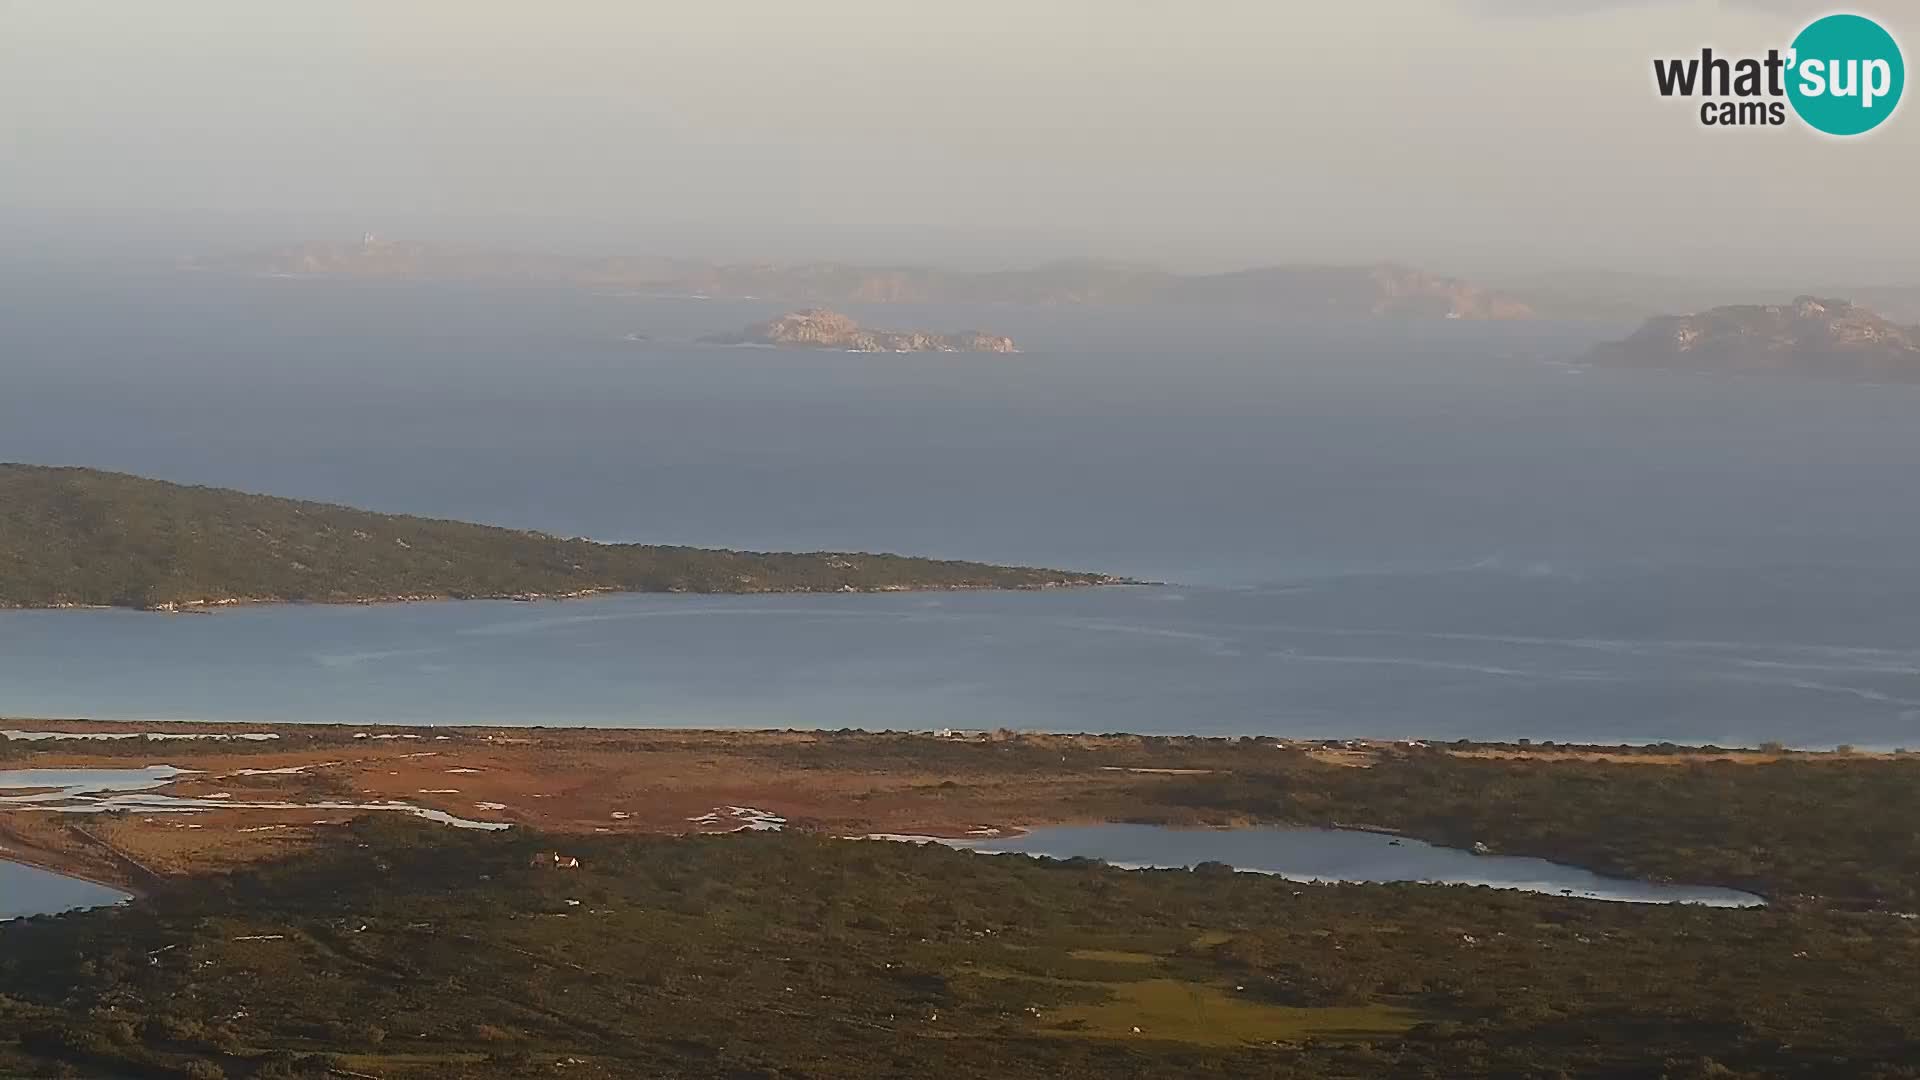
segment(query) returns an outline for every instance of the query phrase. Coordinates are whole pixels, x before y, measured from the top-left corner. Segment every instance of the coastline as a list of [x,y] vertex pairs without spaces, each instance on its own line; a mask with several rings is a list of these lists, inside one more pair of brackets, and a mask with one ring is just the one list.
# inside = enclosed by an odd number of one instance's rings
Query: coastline
[[595,587],[560,593],[521,592],[477,594],[398,594],[327,598],[233,597],[165,602],[158,605],[0,602],[0,612],[89,611],[129,611],[153,614],[213,614],[230,609],[275,606],[361,607],[484,601],[533,603],[560,602],[615,596],[814,596],[957,592],[1040,592],[1056,590],[1135,587],[1144,588],[1162,587],[1167,583],[1109,575],[1092,575],[1090,580],[1057,579],[1026,584],[935,584],[864,586],[847,585],[831,589],[794,588],[705,591],[682,589],[653,590]]

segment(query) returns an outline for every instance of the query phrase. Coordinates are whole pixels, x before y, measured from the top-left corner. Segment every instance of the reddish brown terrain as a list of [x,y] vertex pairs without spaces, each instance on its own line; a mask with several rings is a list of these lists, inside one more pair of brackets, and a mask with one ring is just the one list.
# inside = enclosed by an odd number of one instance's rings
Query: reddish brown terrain
[[[244,803],[406,803],[474,821],[573,833],[673,833],[731,831],[755,819],[742,811],[759,811],[785,819],[789,828],[835,833],[908,832],[959,836],[976,829],[1102,817],[1085,808],[1131,789],[1202,770],[1103,765],[1033,769],[1034,736],[1020,739],[1019,766],[1006,769],[989,736],[979,736],[978,764],[933,770],[900,760],[891,745],[864,760],[849,738],[811,733],[498,729],[375,730],[169,725],[168,733],[273,733],[283,737],[269,742],[172,741],[158,744],[103,742],[82,751],[67,743],[15,754],[7,768],[135,768],[161,763],[193,771],[158,790],[163,795]],[[367,809],[212,809],[194,813],[59,814],[0,806],[0,856],[135,887],[143,876],[228,868],[301,850]],[[10,722],[37,731],[105,732],[150,730],[151,726],[65,722]],[[1080,739],[1074,743],[1132,761],[1135,739]]]
[[[189,813],[150,811],[74,814],[0,805],[0,856],[134,888],[159,876],[236,867],[305,850],[363,814],[419,808],[462,820],[563,834],[630,833],[670,834],[731,831],[776,817],[789,829],[837,835],[901,833],[959,836],[1035,825],[1148,818],[1221,822],[1183,807],[1176,791],[1214,774],[1364,768],[1404,745],[1367,741],[1324,743],[996,733],[924,734],[469,728],[367,728],[174,724],[167,734],[228,736],[228,740],[0,742],[0,764],[7,768],[122,769],[164,764],[191,771],[152,793],[233,804]],[[1669,753],[1602,748],[1473,747],[1439,749],[1458,756],[1667,765],[1711,759],[1755,763],[1777,760],[1779,753],[1736,751]],[[153,726],[71,721],[8,721],[6,727],[87,735],[151,731]],[[252,742],[231,738],[243,734],[274,736]],[[257,807],[246,803],[299,804],[291,808]]]

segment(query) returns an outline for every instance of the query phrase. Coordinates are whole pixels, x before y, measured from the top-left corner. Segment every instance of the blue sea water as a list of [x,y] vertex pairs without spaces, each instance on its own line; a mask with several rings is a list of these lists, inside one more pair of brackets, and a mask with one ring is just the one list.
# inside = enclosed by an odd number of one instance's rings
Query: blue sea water
[[529,287],[12,270],[0,272],[0,459],[99,466],[172,479],[604,538],[767,549],[878,550],[1101,570],[1171,582],[1166,588],[1030,594],[779,597],[619,597],[572,603],[261,609],[190,618],[96,611],[0,614],[0,715],[564,724],[951,727],[1799,744],[1920,745],[1920,424],[1920,388],[1583,370],[1566,362],[1621,326],[1305,323],[1240,312],[874,307],[852,312],[873,325],[1011,332],[1027,350],[1018,356],[879,355],[712,348],[693,341],[777,311],[777,304],[659,299]]

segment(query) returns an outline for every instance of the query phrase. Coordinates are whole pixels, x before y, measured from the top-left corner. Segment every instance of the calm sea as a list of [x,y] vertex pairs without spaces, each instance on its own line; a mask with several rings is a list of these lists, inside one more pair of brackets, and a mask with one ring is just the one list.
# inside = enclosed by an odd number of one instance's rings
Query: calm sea
[[578,290],[12,270],[0,275],[0,459],[101,466],[180,480],[605,538],[771,549],[866,549],[1094,569],[1173,582],[1169,588],[1019,595],[607,599],[564,605],[442,604],[370,609],[285,608],[177,618],[114,612],[0,614],[0,714],[173,718],[1061,729],[1920,746],[1920,423],[1920,388],[1579,371],[1564,362],[1618,326],[1298,323],[1232,313],[883,307],[852,312],[877,326],[1004,330],[1026,346],[1022,356],[859,355],[697,347],[691,340],[773,313],[775,304],[646,299]]

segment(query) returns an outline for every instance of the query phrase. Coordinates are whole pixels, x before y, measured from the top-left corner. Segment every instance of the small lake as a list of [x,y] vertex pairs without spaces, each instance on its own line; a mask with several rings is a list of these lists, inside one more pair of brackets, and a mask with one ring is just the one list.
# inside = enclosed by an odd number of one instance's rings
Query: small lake
[[1293,881],[1372,883],[1405,882],[1470,885],[1600,900],[1637,903],[1683,903],[1719,907],[1762,907],[1763,898],[1737,890],[1707,886],[1661,884],[1606,877],[1584,869],[1537,858],[1475,854],[1463,850],[1435,846],[1418,840],[1365,831],[1304,828],[1177,829],[1143,824],[1039,827],[1019,837],[941,841],[954,846],[989,854],[1013,853],[1058,858],[1087,857],[1130,869],[1182,869],[1204,862],[1222,862],[1243,871],[1273,874]]
[[131,899],[129,894],[109,887],[16,863],[0,860],[0,922],[23,917],[118,904]]

